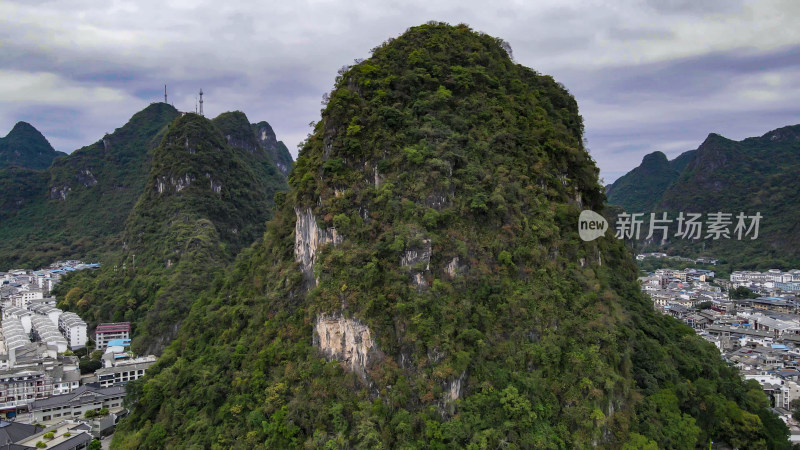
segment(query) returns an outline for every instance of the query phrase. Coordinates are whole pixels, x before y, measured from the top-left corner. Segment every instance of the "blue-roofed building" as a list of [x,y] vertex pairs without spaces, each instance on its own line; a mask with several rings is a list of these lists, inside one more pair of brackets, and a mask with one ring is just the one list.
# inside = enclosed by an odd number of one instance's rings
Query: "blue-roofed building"
[[107,345],[108,347],[117,346],[126,347],[130,346],[131,342],[131,339],[114,339],[109,341]]

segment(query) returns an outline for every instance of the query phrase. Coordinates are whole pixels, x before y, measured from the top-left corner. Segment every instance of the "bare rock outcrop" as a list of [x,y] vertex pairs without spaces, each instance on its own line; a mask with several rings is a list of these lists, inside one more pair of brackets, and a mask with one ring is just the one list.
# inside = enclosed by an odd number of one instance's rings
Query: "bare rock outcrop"
[[328,244],[336,245],[342,242],[342,238],[333,227],[326,229],[322,229],[318,227],[317,222],[312,210],[308,208],[303,209],[295,208],[296,217],[295,238],[295,260],[300,263],[305,277],[309,280],[314,279],[313,265],[315,261],[317,253],[322,246]]
[[76,179],[82,184],[87,187],[95,186],[98,182],[96,178],[89,168],[85,168],[81,170],[76,174]]
[[412,284],[418,288],[423,288],[427,287],[427,283],[422,273],[430,271],[430,260],[432,252],[431,243],[430,239],[422,239],[420,245],[416,245],[409,248],[404,252],[399,265],[411,268],[411,272]]
[[183,189],[187,187],[194,181],[194,178],[187,174],[183,177],[178,177],[177,179],[172,177],[168,178],[166,176],[162,176],[157,179],[155,187],[160,195],[170,188],[174,188],[175,192],[179,192]]
[[350,319],[337,315],[328,315],[322,314],[317,317],[314,325],[313,342],[314,346],[320,349],[327,359],[341,361],[350,370],[366,378],[366,370],[371,354],[377,351],[371,330],[366,325],[355,319]]
[[446,265],[444,269],[445,273],[449,275],[449,277],[453,278],[464,271],[465,267],[461,262],[460,257],[456,256]]
[[63,201],[67,199],[68,193],[72,190],[67,184],[62,186],[54,186],[50,188],[49,198],[55,200],[59,200]]

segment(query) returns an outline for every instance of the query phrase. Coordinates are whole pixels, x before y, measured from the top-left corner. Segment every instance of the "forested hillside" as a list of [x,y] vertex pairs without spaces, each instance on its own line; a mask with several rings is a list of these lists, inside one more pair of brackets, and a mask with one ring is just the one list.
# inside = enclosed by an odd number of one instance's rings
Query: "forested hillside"
[[748,215],[761,214],[758,238],[752,241],[753,233],[745,239],[700,239],[693,241],[670,236],[669,242],[662,246],[658,242],[642,248],[650,250],[664,249],[671,253],[687,256],[712,256],[723,260],[727,270],[782,268],[789,269],[800,266],[800,211],[795,207],[800,201],[800,180],[797,175],[800,171],[800,124],[773,130],[761,136],[734,141],[713,133],[695,150],[683,154],[668,163],[657,152],[646,156],[641,165],[616,181],[608,190],[608,202],[621,206],[629,212],[656,213],[667,211],[674,220],[680,211],[706,214],[720,212],[732,214],[731,232],[736,224],[735,216],[742,211]]
[[123,243],[121,235],[125,228],[125,222],[135,203],[143,191],[149,168],[149,154],[159,143],[160,135],[179,113],[173,107],[164,103],[155,103],[136,114],[122,127],[93,144],[77,150],[68,156],[57,159],[45,172],[39,173],[18,169],[0,170],[0,201],[3,206],[0,223],[0,270],[16,267],[36,268],[59,259],[71,258],[97,260],[122,249]]
[[11,166],[37,170],[42,170],[48,168],[54,159],[65,154],[54,149],[47,140],[37,129],[27,122],[18,122],[5,138],[0,138],[0,170]]
[[723,363],[714,347],[676,321],[655,312],[636,284],[636,268],[623,244],[609,236],[588,243],[578,239],[577,218],[583,208],[601,211],[605,199],[595,165],[582,145],[583,125],[575,99],[555,80],[511,61],[508,44],[460,25],[430,24],[413,28],[375,48],[372,57],[342,72],[289,177],[290,192],[276,195],[275,213],[261,242],[243,253],[230,273],[214,277],[198,295],[177,337],[143,379],[128,384],[131,415],[119,425],[113,444],[118,448],[589,448],[707,448],[711,442],[739,448],[787,448],[786,427],[767,407],[769,402],[757,383],[742,383],[736,370]]
[[266,150],[275,164],[284,175],[288,176],[293,163],[291,155],[283,141],[278,141],[276,136],[271,126],[267,122],[263,121],[262,122],[251,124],[252,130],[264,150]]
[[[284,179],[255,140],[246,117],[241,113],[225,113],[212,122],[196,114],[186,114],[176,119],[169,127],[152,155],[151,167],[144,190],[128,218],[123,240],[123,252],[98,271],[75,273],[60,283],[56,291],[61,307],[77,312],[92,324],[102,321],[130,321],[134,323],[134,350],[143,353],[157,353],[172,340],[195,298],[207,287],[211,279],[229,264],[237,253],[261,238],[272,209],[274,193],[287,188]],[[243,132],[256,146],[229,145],[220,127],[229,135]]]
[[661,196],[668,186],[679,177],[680,172],[672,167],[665,154],[661,152],[654,152],[645,156],[639,166],[617,180],[605,189],[609,203],[621,206],[629,211],[637,212],[644,211],[651,211],[660,200]]

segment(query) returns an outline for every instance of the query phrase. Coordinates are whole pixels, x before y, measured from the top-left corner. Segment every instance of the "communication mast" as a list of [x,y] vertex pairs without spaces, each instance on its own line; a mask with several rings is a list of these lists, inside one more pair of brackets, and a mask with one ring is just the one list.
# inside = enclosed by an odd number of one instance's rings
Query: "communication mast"
[[202,117],[204,115],[203,112],[203,93],[202,89],[200,89],[199,94],[199,113]]
[[168,103],[167,98],[167,86],[165,83],[164,90],[164,103]]

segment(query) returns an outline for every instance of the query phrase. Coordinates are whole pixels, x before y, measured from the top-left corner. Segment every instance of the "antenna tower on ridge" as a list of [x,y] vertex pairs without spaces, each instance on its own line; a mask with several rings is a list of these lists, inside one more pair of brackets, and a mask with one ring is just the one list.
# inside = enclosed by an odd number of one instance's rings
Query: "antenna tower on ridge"
[[168,103],[167,98],[167,86],[165,83],[164,90],[164,103]]
[[199,113],[202,117],[204,115],[203,112],[203,93],[202,89],[200,89],[199,94]]

